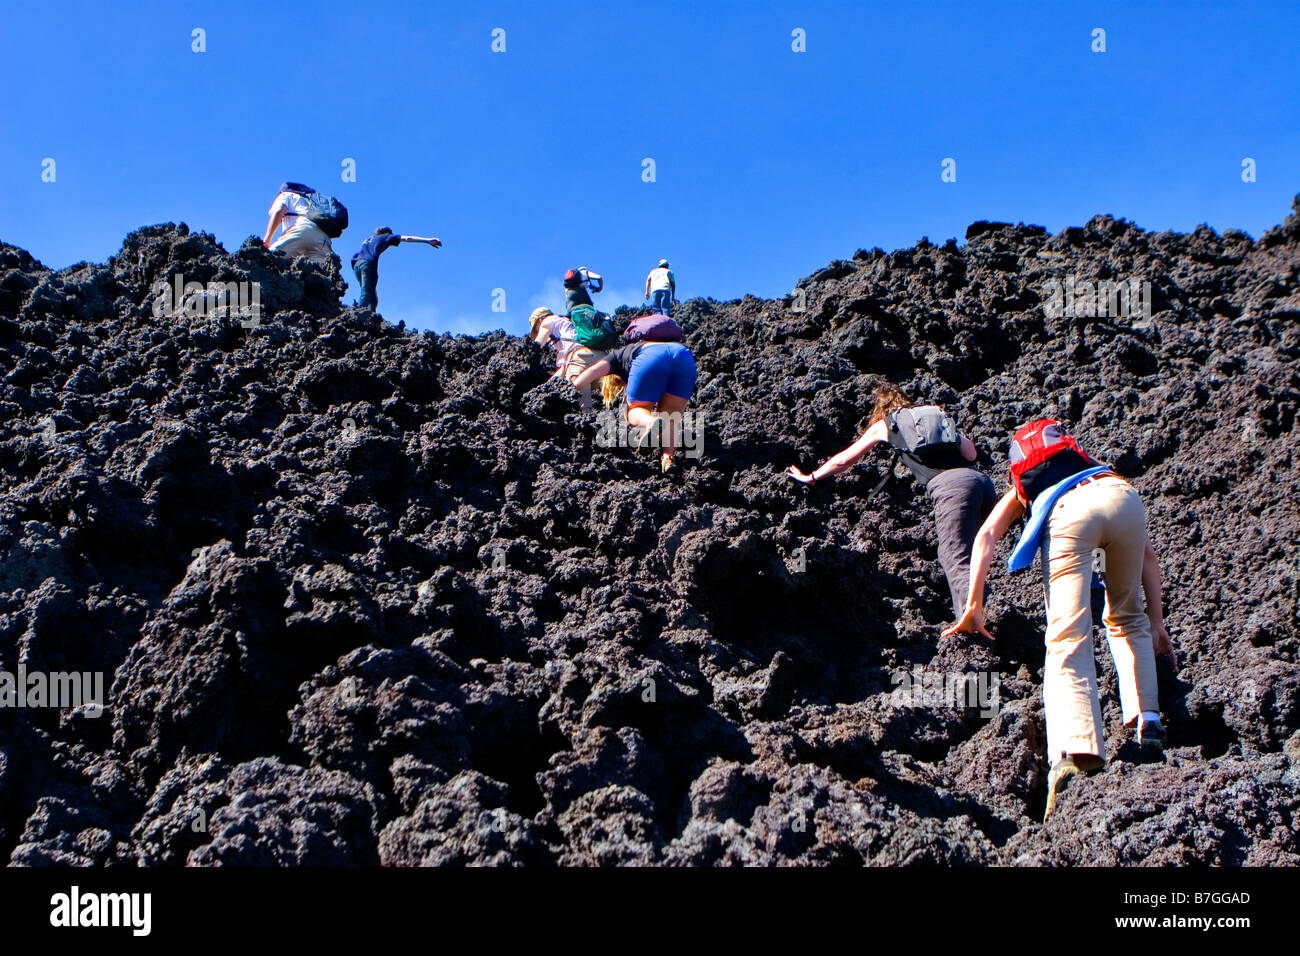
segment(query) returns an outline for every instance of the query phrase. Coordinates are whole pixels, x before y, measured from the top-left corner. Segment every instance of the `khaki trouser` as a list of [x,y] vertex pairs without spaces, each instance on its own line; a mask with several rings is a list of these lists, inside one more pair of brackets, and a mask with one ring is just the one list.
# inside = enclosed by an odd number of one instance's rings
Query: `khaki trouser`
[[292,226],[281,235],[270,247],[271,251],[281,252],[291,258],[301,256],[324,264],[328,263],[332,252],[332,245],[327,235],[314,223],[302,215],[291,218]]
[[[603,351],[598,351],[585,347],[578,347],[570,353],[555,374],[572,383],[591,365],[604,358],[607,353]],[[592,397],[591,386],[589,385],[580,390],[582,410],[589,410],[592,406]]]
[[1049,762],[1055,763],[1064,754],[1091,754],[1104,758],[1101,730],[1102,724],[1092,640],[1091,584],[1094,549],[1104,549],[1106,594],[1105,620],[1109,647],[1116,668],[1124,723],[1129,724],[1143,711],[1158,712],[1158,690],[1150,624],[1141,597],[1141,578],[1147,534],[1144,506],[1136,489],[1118,477],[1100,477],[1071,490],[1057,501],[1042,539],[1047,593],[1046,651],[1043,680]]

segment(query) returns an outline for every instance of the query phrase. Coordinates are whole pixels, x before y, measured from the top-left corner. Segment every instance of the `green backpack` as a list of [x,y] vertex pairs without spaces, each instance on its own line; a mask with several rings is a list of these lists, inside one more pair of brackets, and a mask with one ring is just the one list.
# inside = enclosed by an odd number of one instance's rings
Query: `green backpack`
[[611,348],[618,343],[618,335],[609,317],[599,312],[591,305],[579,305],[574,307],[568,317],[574,326],[576,342],[591,349],[603,350]]

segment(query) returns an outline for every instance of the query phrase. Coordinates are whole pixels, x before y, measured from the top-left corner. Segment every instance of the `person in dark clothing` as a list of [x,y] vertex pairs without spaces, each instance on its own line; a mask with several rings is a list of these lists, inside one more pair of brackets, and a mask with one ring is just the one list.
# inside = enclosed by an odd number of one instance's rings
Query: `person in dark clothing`
[[960,467],[942,470],[924,486],[933,506],[938,547],[938,556],[948,584],[955,617],[959,617],[965,608],[971,568],[972,543],[983,522],[997,502],[995,486],[987,475],[973,467]]
[[590,293],[603,291],[603,277],[585,268],[569,269],[565,274],[563,281],[565,290],[566,312],[571,313],[574,308],[580,305],[594,305]]
[[441,246],[440,240],[432,237],[425,237],[394,235],[389,227],[380,227],[367,239],[353,256],[351,261],[361,292],[357,307],[377,310],[377,268],[379,256],[387,249],[403,242],[412,242],[425,243],[437,248]]
[[[978,453],[969,438],[960,435],[960,453],[950,453],[941,460],[924,463],[914,456],[904,453],[899,456],[931,499],[934,511],[939,560],[949,586],[954,616],[959,618],[966,606],[971,564],[972,547],[976,534],[998,500],[993,481],[974,465]],[[875,404],[868,429],[853,445],[831,458],[812,473],[806,474],[793,465],[786,472],[792,479],[808,484],[841,473],[858,462],[877,445],[890,443],[890,429],[896,427],[896,412],[911,405],[906,396],[892,383],[884,382],[875,389]]]

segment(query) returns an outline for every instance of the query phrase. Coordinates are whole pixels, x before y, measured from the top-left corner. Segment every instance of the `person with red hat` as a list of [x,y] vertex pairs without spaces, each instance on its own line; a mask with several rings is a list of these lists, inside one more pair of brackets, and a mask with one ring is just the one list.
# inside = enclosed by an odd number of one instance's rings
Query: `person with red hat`
[[1095,551],[1103,553],[1106,600],[1104,619],[1118,680],[1124,726],[1135,726],[1138,743],[1145,750],[1163,753],[1167,735],[1159,717],[1155,654],[1173,654],[1163,617],[1162,586],[1157,556],[1148,533],[1144,506],[1136,489],[1108,467],[1091,459],[1058,421],[1041,418],[1017,430],[1010,447],[1010,490],[1001,498],[974,538],[968,600],[960,620],[943,634],[980,633],[992,639],[984,618],[985,582],[996,545],[1015,521],[1028,514],[1025,528],[1007,564],[1012,571],[1030,566],[1036,553],[1042,556],[1047,621],[1043,687],[1050,766],[1045,822],[1072,776],[1103,766],[1102,720],[1092,646],[1091,590]]
[[585,268],[567,270],[563,280],[566,304],[566,312],[571,313],[574,308],[580,305],[593,305],[590,293],[599,293],[603,287],[603,277]]

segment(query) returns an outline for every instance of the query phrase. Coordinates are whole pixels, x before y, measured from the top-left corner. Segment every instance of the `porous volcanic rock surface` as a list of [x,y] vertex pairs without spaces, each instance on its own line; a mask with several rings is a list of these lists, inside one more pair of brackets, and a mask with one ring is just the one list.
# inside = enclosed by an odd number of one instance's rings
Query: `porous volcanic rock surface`
[[[549,381],[551,357],[516,335],[419,335],[340,305],[339,265],[288,264],[251,239],[231,255],[210,236],[167,223],[134,231],[110,262],[50,271],[16,246],[0,245],[0,668],[104,673],[107,711],[0,708],[0,857],[15,865],[418,864],[1300,864],[1299,496],[1295,427],[1300,395],[1300,201],[1293,216],[1255,241],[1241,232],[1152,233],[1105,215],[1053,235],[1036,226],[979,222],[957,243],[860,252],[799,282],[800,299],[689,300],[679,312],[701,372],[693,404],[704,421],[703,456],[665,477],[653,457],[602,445],[570,389]],[[810,489],[782,476],[787,464],[814,465],[861,433],[880,376],[950,408],[1002,488],[1009,433],[1044,413],[1068,419],[1088,451],[1130,477],[1142,493],[1165,573],[1168,622],[1179,652],[1159,670],[1171,747],[1163,761],[1144,760],[1120,725],[1114,670],[1098,637],[1109,768],[1073,784],[1046,826],[1040,577],[994,565],[991,613],[997,640],[940,637],[950,612],[927,501],[907,477],[868,497],[886,456]],[[1047,316],[1045,283],[1067,277],[1150,281],[1155,320]],[[155,317],[152,283],[179,273],[188,280],[260,282],[263,324],[250,329],[229,312]],[[894,697],[898,672],[1000,675],[998,712]]]

